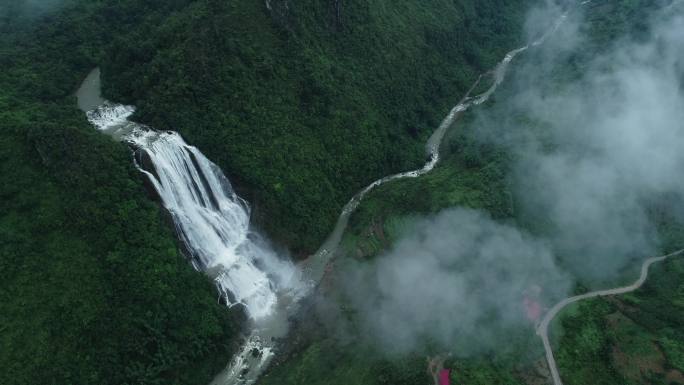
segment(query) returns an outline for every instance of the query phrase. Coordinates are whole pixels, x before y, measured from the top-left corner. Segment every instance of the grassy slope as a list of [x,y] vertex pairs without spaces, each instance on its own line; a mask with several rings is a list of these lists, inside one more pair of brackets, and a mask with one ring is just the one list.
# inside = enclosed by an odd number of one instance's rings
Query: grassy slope
[[99,45],[111,31],[103,28],[100,4],[91,2],[76,9],[65,9],[65,15],[54,14],[48,19],[30,19],[33,24],[20,24],[19,19],[3,20],[0,47],[0,119],[0,255],[0,382],[4,384],[143,384],[206,384],[227,361],[237,329],[236,317],[217,303],[211,282],[196,272],[178,252],[171,229],[164,223],[159,207],[147,199],[138,172],[133,168],[128,148],[95,131],[86,121],[71,94],[88,71],[95,65]]
[[427,2],[384,0],[371,2],[344,0],[339,21],[329,0],[290,1],[286,12],[281,1],[272,1],[274,10],[271,14],[260,1],[205,1],[197,1],[151,31],[140,31],[119,40],[109,53],[103,69],[109,96],[140,106],[138,119],[157,127],[178,130],[226,171],[256,208],[258,222],[274,237],[301,255],[316,249],[332,227],[342,205],[363,185],[390,172],[414,168],[424,160],[424,140],[451,106],[460,98],[479,72],[493,64],[504,51],[516,43],[524,0],[450,1],[442,0]]

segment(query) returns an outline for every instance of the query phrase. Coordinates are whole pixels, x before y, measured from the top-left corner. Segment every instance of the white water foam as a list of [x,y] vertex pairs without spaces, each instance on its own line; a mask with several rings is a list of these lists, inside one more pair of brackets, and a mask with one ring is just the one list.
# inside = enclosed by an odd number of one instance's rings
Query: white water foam
[[299,282],[299,273],[292,262],[279,257],[257,233],[249,229],[250,210],[248,204],[235,193],[229,181],[218,167],[210,161],[196,148],[187,144],[177,132],[159,132],[127,120],[135,110],[133,106],[116,105],[108,102],[87,114],[89,121],[99,129],[104,131],[127,125],[129,132],[122,139],[135,148],[138,167],[149,179],[158,193],[165,208],[171,213],[178,234],[190,254],[195,268],[205,271],[213,277],[219,291],[229,306],[243,305],[251,319],[260,320],[272,314],[281,295],[296,297],[303,294],[304,288]]
[[86,112],[88,120],[97,128],[102,131],[105,131],[117,127],[125,125],[128,123],[128,118],[135,112],[135,108],[132,106],[116,104],[105,102],[104,104],[91,111]]

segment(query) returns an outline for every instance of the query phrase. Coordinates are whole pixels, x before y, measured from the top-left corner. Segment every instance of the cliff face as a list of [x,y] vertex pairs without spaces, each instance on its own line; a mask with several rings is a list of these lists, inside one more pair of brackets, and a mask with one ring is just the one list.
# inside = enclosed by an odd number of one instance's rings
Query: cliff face
[[366,183],[389,173],[413,168],[424,160],[424,140],[478,75],[518,41],[522,17],[530,1],[471,0],[418,2],[406,0],[326,0],[194,1],[153,26],[128,31],[107,51],[103,62],[106,90],[111,98],[139,106],[138,119],[157,127],[177,130],[219,164],[255,206],[257,222],[275,238],[303,256],[315,249],[327,234],[345,201]]

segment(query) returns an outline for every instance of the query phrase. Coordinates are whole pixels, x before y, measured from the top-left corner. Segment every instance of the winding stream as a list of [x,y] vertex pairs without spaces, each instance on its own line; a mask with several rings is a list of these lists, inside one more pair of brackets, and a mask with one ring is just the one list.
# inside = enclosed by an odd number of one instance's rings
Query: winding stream
[[539,38],[527,45],[508,52],[492,71],[493,77],[492,85],[482,94],[473,97],[469,94],[478,86],[483,76],[479,77],[463,98],[449,113],[427,141],[426,150],[429,159],[422,168],[415,170],[400,173],[384,177],[373,182],[352,197],[344,207],[337,221],[334,229],[322,246],[314,255],[306,260],[302,265],[306,278],[315,283],[319,282],[323,275],[326,266],[333,257],[348,223],[349,218],[366,195],[374,189],[386,183],[400,179],[420,177],[432,171],[440,159],[440,146],[447,131],[454,123],[461,114],[473,106],[481,105],[487,101],[505,79],[510,63],[516,56],[532,47],[542,44],[552,33],[556,31],[567,17],[567,12],[560,16],[549,30]]

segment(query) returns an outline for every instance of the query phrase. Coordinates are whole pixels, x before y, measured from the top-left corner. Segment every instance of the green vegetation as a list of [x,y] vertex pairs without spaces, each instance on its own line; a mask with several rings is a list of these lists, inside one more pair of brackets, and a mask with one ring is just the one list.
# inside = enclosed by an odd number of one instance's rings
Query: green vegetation
[[[515,97],[516,87],[509,82],[504,83],[486,105],[478,107],[479,111],[469,110],[460,122],[456,122],[447,135],[442,146],[443,158],[433,172],[417,179],[406,179],[384,185],[370,193],[350,220],[349,230],[345,237],[345,248],[355,256],[371,256],[388,247],[399,229],[396,224],[410,223],[414,215],[432,214],[449,207],[462,206],[487,210],[494,218],[514,220],[521,226],[534,233],[544,232],[548,225],[543,217],[526,218],[522,216],[517,206],[520,198],[515,196],[508,180],[510,156],[504,149],[485,143],[477,138],[476,114],[499,117],[501,121],[516,128],[535,131],[537,135],[543,135],[545,127],[539,122],[535,122],[496,100],[506,100]],[[648,15],[668,1],[628,1],[594,0],[582,10],[586,18],[581,25],[584,35],[590,38],[582,51],[559,55],[548,68],[540,68],[534,84],[543,84],[549,92],[578,78],[596,53],[606,49],[618,39],[630,36],[637,39],[648,33]],[[653,202],[652,217],[659,221],[666,218],[671,203],[666,196],[658,202]],[[659,230],[664,243],[670,244],[683,235],[677,227],[664,227]],[[524,53],[517,61],[534,61],[535,50]],[[513,63],[508,78],[514,78],[521,65]]]
[[[271,0],[271,12],[262,1],[195,1],[150,30],[141,28],[116,40],[102,64],[106,92],[111,98],[139,106],[137,119],[160,129],[176,129],[222,168],[256,207],[256,220],[273,237],[301,256],[316,249],[332,227],[344,203],[363,186],[384,175],[418,167],[425,160],[424,141],[446,113],[460,99],[479,74],[494,65],[506,50],[518,43],[522,17],[529,1],[479,0],[441,0],[426,2],[409,0],[343,1],[314,0],[304,1]],[[338,16],[335,3],[341,4]]]
[[[0,384],[206,384],[225,365],[233,349],[240,318],[217,303],[214,286],[180,255],[170,227],[166,224],[158,206],[147,200],[138,171],[133,168],[129,149],[92,129],[70,95],[97,60],[100,42],[116,30],[107,30],[101,22],[100,4],[85,2],[78,8],[68,9],[62,14],[19,18],[11,29],[3,20],[0,50],[0,123],[0,300]],[[136,3],[118,4],[123,9]]]
[[560,372],[566,384],[684,384],[684,353],[681,342],[684,338],[681,326],[684,321],[684,284],[681,280],[684,270],[684,262],[680,259],[673,259],[663,265],[654,266],[651,276],[642,289],[632,294],[606,299],[595,299],[581,303],[578,310],[572,314],[565,314],[555,330],[562,330],[562,337],[557,339],[556,354]]
[[262,379],[261,384],[273,384],[294,385],[306,383],[310,384],[333,385],[358,385],[381,384],[393,385],[425,383],[429,382],[424,357],[414,357],[398,360],[389,361],[378,358],[377,352],[361,347],[345,347],[333,340],[323,340],[308,346],[304,351],[297,353],[302,356],[302,360],[298,360],[292,365],[281,365]]
[[[344,385],[348,384],[369,385],[410,385],[431,383],[432,379],[428,374],[428,364],[425,355],[415,354],[399,357],[386,354],[355,340],[354,343],[329,335],[330,331],[322,324],[310,320],[296,333],[302,333],[293,338],[283,358],[262,379],[260,383],[264,385],[278,384],[287,385],[295,385],[305,383],[315,385]],[[452,369],[451,378],[456,383],[466,385],[522,385],[521,374],[512,366],[513,360],[509,357],[505,359],[499,359],[494,362],[485,362],[481,360],[467,360],[447,358],[444,366]]]
[[[594,300],[575,307],[552,330],[560,334],[556,336],[557,356],[564,382],[568,384],[665,384],[684,383],[681,373],[684,355],[680,310],[684,309],[684,290],[678,282],[684,274],[682,261],[670,261],[663,267],[655,267],[652,278],[636,295],[614,300]],[[452,129],[443,146],[444,157],[434,171],[417,179],[406,179],[384,185],[368,195],[352,217],[343,241],[344,248],[348,256],[366,258],[374,257],[390,247],[411,225],[416,215],[432,214],[449,207],[463,206],[488,210],[494,218],[513,221],[532,232],[543,231],[544,223],[537,218],[521,218],[507,180],[511,155],[477,140],[472,109]],[[325,328],[321,325],[302,325],[290,341],[296,346],[277,362],[264,380],[264,384],[289,383],[346,383],[381,384],[392,374],[392,384],[427,383],[425,356],[383,359],[383,355],[355,344],[350,346],[328,335],[308,332]],[[644,34],[648,12],[661,6],[663,2],[594,0],[586,11],[589,18],[582,28],[591,38],[586,50],[558,57],[558,63],[540,81],[549,82],[549,90],[578,78],[595,52],[606,48],[621,36]],[[446,365],[454,370],[451,381],[458,384],[544,384],[543,356],[538,353],[539,362],[528,359],[493,356],[481,356],[466,360],[454,357]],[[669,202],[664,198],[652,204],[651,217],[661,224],[659,231],[665,252],[684,246],[684,231],[668,213],[677,202]],[[515,91],[505,83],[494,98],[482,108],[488,112],[499,113],[497,100],[504,100]],[[519,126],[543,132],[544,128],[522,116],[513,116]],[[327,298],[334,298],[334,281],[323,285]],[[526,60],[528,53],[515,60]]]
[[[561,376],[565,384],[628,384],[659,384],[668,385],[684,383],[682,360],[682,342],[684,338],[681,329],[684,318],[684,287],[681,282],[684,275],[684,262],[678,257],[665,263],[652,266],[650,277],[641,289],[628,295],[584,301],[565,311],[552,327],[555,340],[555,353]],[[581,53],[572,56],[566,64],[553,73],[551,78],[559,84],[575,78],[594,52],[619,37],[628,36],[638,39],[648,33],[648,12],[664,5],[666,1],[647,1],[617,2],[603,1],[594,3],[590,11],[586,31],[592,38],[590,46]],[[680,207],[680,202],[665,194],[650,203],[649,215],[658,225],[662,252],[666,253],[681,249],[684,245],[684,227],[678,219],[673,216],[673,207]],[[632,270],[630,277],[634,277],[637,272]]]
[[[343,0],[339,14],[330,1],[271,1],[272,11],[259,1],[178,0],[65,1],[27,2],[0,0],[0,120],[3,133],[0,143],[0,345],[0,384],[83,383],[206,384],[230,356],[241,320],[218,303],[212,285],[183,259],[159,207],[149,202],[127,148],[92,130],[71,94],[92,67],[102,66],[106,97],[139,106],[137,119],[161,129],[177,129],[226,170],[254,205],[260,224],[279,240],[301,253],[315,249],[329,230],[343,203],[364,184],[390,172],[414,168],[424,161],[424,139],[480,73],[516,42],[526,1],[376,1]],[[384,384],[423,380],[422,357],[404,368],[402,362],[374,359],[369,376],[385,378]],[[292,383],[316,374],[305,368],[287,376]],[[334,350],[313,347],[314,351],[334,358]],[[340,378],[350,379],[355,371],[342,368]]]
[[507,163],[506,154],[490,146],[485,145],[474,140],[472,114],[467,112],[462,121],[456,123],[458,130],[451,134],[448,143],[442,150],[443,159],[432,172],[417,179],[405,179],[382,186],[370,193],[350,220],[350,225],[344,241],[345,248],[357,256],[370,256],[386,248],[413,216],[433,214],[447,207],[460,206],[487,210],[495,218],[510,218],[513,213],[513,200],[507,184]]
[[[424,161],[424,140],[480,73],[489,68],[518,41],[523,12],[532,1],[481,0],[389,1],[270,0],[271,10],[261,1],[189,0],[47,1],[38,9],[10,0],[0,2],[0,213],[0,383],[206,384],[231,356],[241,317],[218,304],[211,283],[183,259],[159,207],[148,201],[128,149],[91,129],[71,95],[91,67],[102,66],[107,97],[139,106],[136,119],[160,129],[176,129],[222,167],[255,208],[257,220],[273,237],[301,255],[314,250],[332,227],[342,205],[365,184],[388,173],[416,168]],[[558,358],[568,384],[680,383],[684,362],[681,326],[684,311],[683,262],[673,261],[657,269],[643,291],[615,300],[585,302],[563,319]],[[456,205],[487,209],[495,218],[515,220],[515,199],[507,189],[508,155],[475,140],[472,116],[468,115],[445,145],[446,156],[435,171],[422,178],[399,181],[372,192],[353,218],[345,242],[348,252],[371,257],[390,245],[416,214],[427,214]],[[314,334],[297,327],[291,347],[262,381],[266,384],[412,384],[429,382],[424,356],[385,357],[368,346],[355,346],[324,334],[328,330],[313,320]],[[589,26],[595,45],[570,58],[550,76],[560,84],[578,75],[592,52],[625,33],[644,34],[643,12],[661,1],[593,1]],[[451,358],[447,363],[459,384],[525,384],[524,370],[511,355],[504,357]],[[683,229],[668,224],[661,232],[671,248],[683,239]],[[666,211],[654,207],[653,216],[669,224]]]

